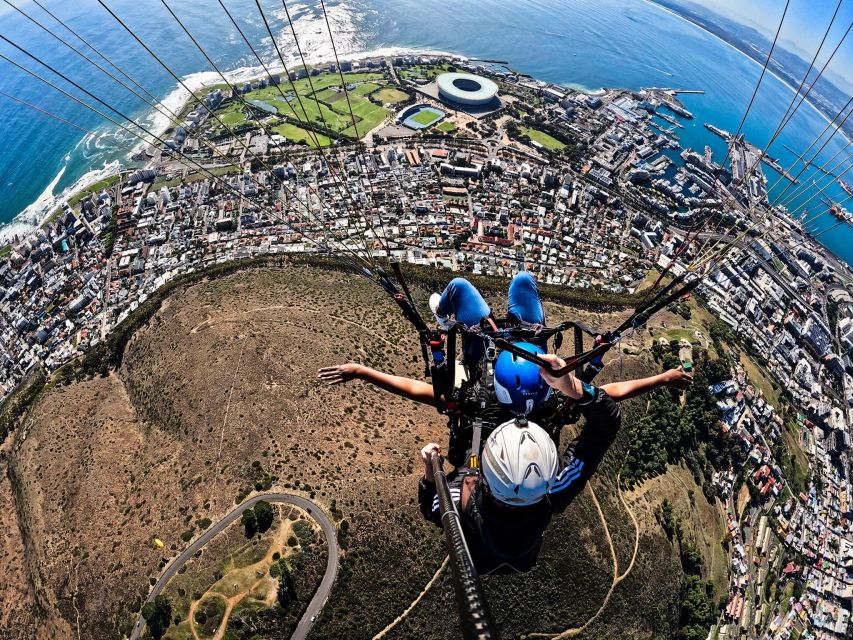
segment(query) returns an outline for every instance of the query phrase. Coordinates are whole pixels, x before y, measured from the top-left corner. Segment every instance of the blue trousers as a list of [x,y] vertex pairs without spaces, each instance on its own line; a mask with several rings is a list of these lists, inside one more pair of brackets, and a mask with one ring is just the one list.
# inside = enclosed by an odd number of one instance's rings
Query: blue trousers
[[[453,315],[457,321],[469,327],[476,326],[485,318],[491,315],[490,307],[476,288],[464,278],[454,278],[443,291],[438,308],[440,315]],[[533,324],[545,324],[545,316],[535,278],[528,272],[524,271],[515,275],[509,286],[507,311],[509,317],[517,321]],[[463,338],[463,353],[466,361],[470,362],[480,359],[484,352],[484,344],[480,339]]]

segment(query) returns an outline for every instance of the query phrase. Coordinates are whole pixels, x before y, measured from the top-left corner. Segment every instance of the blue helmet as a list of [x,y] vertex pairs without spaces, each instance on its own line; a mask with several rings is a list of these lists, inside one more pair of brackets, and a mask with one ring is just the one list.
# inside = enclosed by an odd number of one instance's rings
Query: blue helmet
[[[513,413],[525,415],[540,405],[550,396],[551,389],[540,375],[539,369],[537,365],[508,351],[502,351],[498,357],[495,365],[494,386],[498,401],[507,406]],[[522,342],[514,344],[516,347],[537,355],[546,353],[543,349],[530,343]]]

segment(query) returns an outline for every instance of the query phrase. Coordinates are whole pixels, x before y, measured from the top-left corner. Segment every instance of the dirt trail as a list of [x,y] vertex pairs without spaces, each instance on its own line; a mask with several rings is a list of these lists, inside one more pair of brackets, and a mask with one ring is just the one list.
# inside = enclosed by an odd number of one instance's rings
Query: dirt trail
[[[347,318],[326,312],[316,308],[310,308],[297,305],[271,305],[273,306],[258,307],[236,313],[230,316],[221,316],[217,318],[213,318],[209,317],[195,326],[190,330],[190,334],[195,334],[202,330],[221,323],[231,323],[242,322],[238,317],[260,312],[274,310],[296,310],[324,316],[334,320],[355,326],[361,329],[366,333],[390,346],[394,346],[392,342],[385,337],[362,324]],[[282,318],[280,322],[286,322],[290,318]]]
[[220,473],[220,465],[225,433],[233,394],[239,373],[245,347],[245,340],[242,340],[238,359],[235,368],[231,386],[229,390],[222,423],[219,444],[214,469],[214,473],[211,494],[215,503],[216,490]]
[[[235,606],[248,596],[259,586],[270,579],[268,575],[269,568],[273,562],[273,556],[277,551],[281,553],[285,548],[285,542],[292,528],[289,519],[279,511],[280,527],[262,559],[241,569],[237,571],[256,574],[261,571],[264,575],[259,577],[242,590],[229,597],[217,590],[215,585],[202,595],[200,599],[191,601],[188,613],[189,626],[194,640],[222,640],[227,629],[230,616]],[[211,596],[222,599],[226,605],[222,618],[214,635],[202,637],[198,632],[194,617],[198,605]],[[263,602],[269,606],[273,606],[276,596],[275,589],[269,589]],[[225,581],[229,575],[227,573],[219,582]]]
[[372,638],[372,640],[378,640],[391,630],[407,616],[428,592],[449,564],[449,556],[446,556],[444,560],[434,575],[413,602],[396,618]]

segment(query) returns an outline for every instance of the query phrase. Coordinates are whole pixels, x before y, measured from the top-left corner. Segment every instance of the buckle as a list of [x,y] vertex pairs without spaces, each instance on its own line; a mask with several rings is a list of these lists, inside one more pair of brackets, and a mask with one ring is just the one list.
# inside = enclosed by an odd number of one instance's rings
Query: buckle
[[497,354],[497,350],[493,341],[490,340],[486,348],[485,356],[487,361],[492,362],[496,361]]

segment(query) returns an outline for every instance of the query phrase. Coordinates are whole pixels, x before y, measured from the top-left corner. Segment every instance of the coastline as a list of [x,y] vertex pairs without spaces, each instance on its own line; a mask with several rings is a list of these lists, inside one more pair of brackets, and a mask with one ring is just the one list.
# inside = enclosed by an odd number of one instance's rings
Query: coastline
[[[108,162],[99,169],[90,169],[72,184],[57,194],[53,193],[56,185],[67,170],[71,156],[81,147],[93,142],[97,146],[103,136],[110,136],[110,132],[101,130],[96,138],[93,134],[85,134],[66,155],[56,175],[36,199],[16,214],[7,222],[0,223],[0,246],[10,243],[15,235],[24,235],[44,226],[55,211],[77,195],[94,184],[137,166],[131,157],[146,147],[146,142],[134,138],[131,146],[121,158]],[[138,119],[159,137],[171,126],[171,119],[161,111],[178,114],[186,107],[193,96],[178,84],[158,103],[157,108],[148,107]],[[346,60],[357,61],[380,56],[413,55],[440,56],[468,61],[468,56],[442,50],[407,47],[382,47],[347,54]],[[222,79],[216,71],[201,71],[182,77],[182,81],[195,93],[207,87],[222,83]],[[234,84],[264,76],[264,68],[260,65],[239,67],[224,73],[225,79]],[[321,56],[314,58],[306,57],[307,64],[318,64],[331,63],[331,59]],[[273,73],[284,73],[284,66],[280,62],[266,67]],[[301,62],[291,60],[287,66],[301,66]],[[148,167],[146,163],[137,165],[141,168]]]
[[[691,25],[729,47],[757,65],[763,68],[763,63],[759,62],[731,43],[725,40],[694,21],[660,4],[654,0],[642,0],[647,4],[667,13]],[[799,96],[798,89],[775,72],[768,66],[766,72],[775,78],[783,85]],[[808,98],[800,102],[806,104],[829,125],[833,121],[814,105]],[[853,139],[843,130],[839,128],[837,132],[841,134],[842,138],[848,143],[853,142]]]
[[[102,148],[101,140],[112,133],[102,130],[95,133],[85,135],[65,157],[63,165],[55,177],[38,198],[15,216],[11,221],[0,226],[0,246],[9,243],[14,235],[22,235],[44,226],[57,209],[94,184],[128,170],[139,167],[149,167],[151,163],[133,162],[131,157],[146,147],[148,142],[132,139],[128,145],[129,149],[121,158],[105,163],[102,168],[89,170],[74,183],[57,194],[53,194],[53,190],[67,169],[70,156],[82,146],[94,141],[95,147]],[[149,107],[139,118],[159,137],[172,126],[172,119],[161,111],[177,114],[182,112],[193,98],[193,94],[222,82],[222,78],[216,71],[201,71],[182,77],[190,92],[178,84],[158,104],[158,108]],[[403,55],[435,56],[468,61],[470,56],[441,50],[409,47],[381,47],[347,54],[345,59],[355,61],[373,58]],[[223,73],[229,83],[236,84],[263,76],[265,72],[263,66],[243,66]],[[693,27],[698,28],[760,66],[763,66],[735,46],[690,20],[652,0],[646,0],[647,3],[678,18]],[[589,95],[600,95],[615,87],[590,88],[576,83],[552,83]],[[305,60],[310,65],[327,64],[333,61],[326,54]],[[266,65],[270,73],[284,73],[284,67],[281,63]],[[792,91],[796,89],[768,68],[771,75]],[[831,121],[809,101],[805,101],[824,121]],[[289,60],[288,68],[302,65],[294,60]],[[831,251],[821,241],[815,240],[825,251]],[[842,130],[842,137],[849,140]]]

